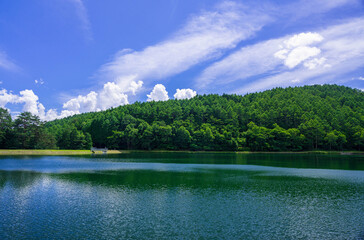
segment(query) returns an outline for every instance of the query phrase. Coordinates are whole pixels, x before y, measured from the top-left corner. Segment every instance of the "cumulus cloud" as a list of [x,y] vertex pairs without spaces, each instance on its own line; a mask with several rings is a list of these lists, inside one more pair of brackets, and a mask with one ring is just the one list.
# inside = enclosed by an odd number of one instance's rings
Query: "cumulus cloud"
[[97,106],[97,93],[93,91],[90,92],[90,93],[85,96],[80,95],[77,97],[70,100],[63,104],[63,108],[67,110],[72,111],[76,113],[84,112],[95,111]]
[[29,112],[35,115],[39,115],[38,106],[38,96],[34,94],[35,93],[31,90],[22,90],[24,91],[20,91],[20,97],[18,98],[18,102],[20,103],[24,103],[23,110],[25,112]]
[[[309,46],[309,45],[320,42],[324,39],[320,34],[316,33],[309,32],[307,33],[303,33],[297,34],[291,37],[283,42],[284,46],[280,46],[282,49],[278,51],[274,54],[275,57],[284,60],[285,65],[290,68],[294,68],[295,67],[306,60],[318,55],[322,52],[319,48]],[[317,60],[315,61],[310,61],[305,63],[304,65],[311,69],[316,67],[318,64]]]
[[286,48],[291,49],[302,46],[307,46],[312,44],[316,42],[320,42],[324,39],[323,38],[320,34],[316,33],[309,32],[307,33],[303,33],[297,34],[293,36],[284,42]]
[[151,93],[146,96],[148,97],[147,101],[165,101],[169,99],[168,94],[164,85],[160,84],[156,84],[153,89]]
[[192,91],[194,90],[187,88],[189,89],[177,89],[175,95],[174,93],[174,98],[177,99],[190,99],[196,96],[196,91]]
[[98,104],[100,109],[104,110],[108,108],[128,104],[128,96],[125,94],[121,92],[123,92],[121,88],[116,84],[113,82],[109,82],[104,85],[104,89],[100,92],[99,96],[99,100]]
[[299,64],[303,62],[311,57],[316,56],[319,54],[320,54],[321,50],[315,47],[313,47],[301,46],[294,49],[290,52],[285,60],[284,64],[290,68],[293,68],[297,66]]
[[137,91],[141,88],[142,88],[143,84],[143,83],[144,82],[139,80],[138,82],[134,81],[133,80],[130,84],[130,88],[129,86],[128,91],[132,93],[134,95],[135,95]]
[[[63,104],[63,109],[68,110],[70,115],[72,113],[78,113],[96,111],[103,110],[107,109],[111,107],[116,107],[122,105],[128,104],[128,97],[120,86],[113,82],[108,82],[104,84],[102,91],[101,89],[97,94],[94,90],[84,96],[80,95],[67,101],[67,102]],[[134,82],[134,84],[130,88],[134,90],[142,86],[142,82],[137,82],[139,83]],[[131,91],[129,88],[127,91]]]

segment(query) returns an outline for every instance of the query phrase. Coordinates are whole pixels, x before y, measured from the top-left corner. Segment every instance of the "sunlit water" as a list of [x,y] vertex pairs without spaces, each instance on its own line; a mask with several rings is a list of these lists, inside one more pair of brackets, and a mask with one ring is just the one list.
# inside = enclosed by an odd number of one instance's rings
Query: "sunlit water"
[[132,153],[112,156],[66,157],[62,156],[50,157],[0,157],[0,239],[364,239],[364,156],[270,154],[221,154],[179,153]]

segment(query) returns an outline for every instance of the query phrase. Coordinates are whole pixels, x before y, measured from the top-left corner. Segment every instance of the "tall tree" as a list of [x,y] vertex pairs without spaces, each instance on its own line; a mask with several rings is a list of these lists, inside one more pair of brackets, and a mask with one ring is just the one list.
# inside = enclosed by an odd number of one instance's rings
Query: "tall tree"
[[8,110],[3,108],[0,108],[0,148],[7,148],[11,137],[12,125],[12,119],[10,114]]
[[32,149],[34,149],[38,141],[41,134],[42,123],[41,122],[38,116],[34,115],[33,115],[29,112],[23,112],[15,119],[14,124],[15,133],[17,145],[17,148]]

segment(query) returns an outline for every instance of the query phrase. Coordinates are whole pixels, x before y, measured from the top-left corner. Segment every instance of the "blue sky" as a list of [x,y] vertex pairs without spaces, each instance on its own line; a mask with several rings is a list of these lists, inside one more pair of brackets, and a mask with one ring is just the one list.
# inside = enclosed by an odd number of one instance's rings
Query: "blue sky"
[[279,87],[296,86],[326,83],[344,85],[364,90],[364,2],[357,0],[285,1],[253,1],[169,0],[98,1],[94,0],[19,0],[15,1],[0,1],[0,107],[7,107],[14,116],[23,111],[29,111],[44,120],[50,120],[84,112],[97,111],[139,101],[144,101],[191,98],[197,94],[226,93],[244,94]]

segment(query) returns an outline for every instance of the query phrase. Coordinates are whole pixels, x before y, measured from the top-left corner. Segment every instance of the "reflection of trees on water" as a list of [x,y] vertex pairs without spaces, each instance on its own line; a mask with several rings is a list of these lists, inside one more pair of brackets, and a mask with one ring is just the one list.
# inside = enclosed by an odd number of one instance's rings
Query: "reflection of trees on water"
[[141,170],[108,171],[58,174],[52,174],[52,177],[79,184],[86,184],[90,186],[136,190],[148,190],[153,189],[160,190],[177,189],[194,190],[206,190],[216,192],[228,192],[235,191],[250,192],[261,195],[272,194],[279,196],[283,196],[315,198],[320,197],[340,198],[352,197],[357,198],[359,193],[359,195],[364,193],[364,185],[338,180],[313,177],[278,175],[270,175],[270,172],[260,171],[246,171],[226,169],[211,169],[207,170],[201,170],[181,172],[169,171]]
[[225,176],[216,171],[190,171],[184,172],[156,170],[122,170],[120,171],[111,171],[89,172],[68,173],[60,174],[51,174],[51,176],[57,178],[68,181],[99,186],[111,187],[116,188],[121,187],[143,189],[151,189],[176,187],[191,188],[210,188],[214,187],[217,188],[223,186],[227,188],[233,187],[230,183],[225,185],[224,180]]
[[[102,156],[104,155],[88,156],[87,158],[91,161],[97,161],[120,162],[120,158],[124,162],[136,162],[140,161],[144,162],[163,163],[180,163],[213,164],[229,164],[270,166],[277,167],[300,168],[338,169],[351,170],[364,170],[364,156],[362,155],[323,154],[295,153],[276,153],[272,154],[266,153],[251,153],[203,152],[181,152],[177,153],[173,152],[127,152],[122,154]],[[75,158],[86,158],[83,156],[75,156]]]
[[41,176],[42,174],[29,171],[0,171],[0,188],[4,188],[6,184],[10,184],[13,188],[22,188],[30,186],[36,182]]

